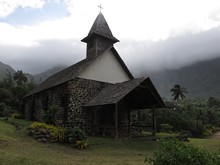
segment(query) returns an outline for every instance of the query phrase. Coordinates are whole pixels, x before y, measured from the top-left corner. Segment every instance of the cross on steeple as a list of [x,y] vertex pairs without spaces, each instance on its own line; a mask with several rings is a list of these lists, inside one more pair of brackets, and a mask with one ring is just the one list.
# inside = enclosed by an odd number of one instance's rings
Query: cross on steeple
[[100,13],[103,8],[101,4],[97,6],[100,8]]

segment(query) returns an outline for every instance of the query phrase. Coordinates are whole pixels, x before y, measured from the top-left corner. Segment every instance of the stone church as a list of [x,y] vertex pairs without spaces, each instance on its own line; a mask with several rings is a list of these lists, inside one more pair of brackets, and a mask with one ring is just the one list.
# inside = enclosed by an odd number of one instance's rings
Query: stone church
[[[81,40],[87,44],[86,58],[83,60],[53,75],[43,82],[32,91],[24,97],[25,113],[27,119],[41,121],[44,113],[47,112],[50,106],[54,105],[58,108],[54,115],[55,121],[57,125],[69,128],[77,126],[83,130],[89,135],[105,135],[114,136],[117,138],[120,136],[127,136],[131,133],[140,129],[138,125],[139,118],[138,111],[145,109],[152,109],[161,108],[165,106],[161,98],[150,79],[150,78],[134,78],[129,70],[114,47],[114,44],[120,41],[114,37],[102,13],[100,12],[94,22],[87,36]],[[152,123],[155,128],[155,118]]]

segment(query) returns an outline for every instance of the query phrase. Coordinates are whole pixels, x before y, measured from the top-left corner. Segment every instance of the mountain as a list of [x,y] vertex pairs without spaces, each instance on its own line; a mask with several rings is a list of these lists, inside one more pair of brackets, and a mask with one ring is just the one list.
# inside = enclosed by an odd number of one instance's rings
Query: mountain
[[36,82],[38,84],[42,82],[47,79],[47,78],[60,71],[66,68],[66,66],[57,66],[53,68],[41,73],[34,75],[33,76],[34,82]]
[[[34,75],[32,75],[28,73],[26,73],[26,75],[29,81],[30,80],[34,80],[34,82],[38,84],[45,80],[52,75],[66,68],[66,66],[57,66],[53,68],[41,73]],[[15,74],[13,73],[17,72],[10,66],[1,62],[0,63],[0,81],[4,79],[6,77],[7,73]]]
[[10,66],[1,62],[0,63],[0,80],[3,80],[6,76],[7,72],[8,73],[14,74],[15,72],[15,70]]
[[[212,97],[220,98],[220,58],[216,58],[208,61],[202,61],[179,69],[167,70],[156,72],[152,72],[146,75],[142,74],[142,76],[150,77],[161,96],[166,98],[170,98],[170,90],[174,84],[179,84],[187,89],[188,92],[187,97],[201,97],[205,98]],[[40,83],[46,79],[50,76],[66,68],[66,66],[58,66],[53,68],[39,74],[33,75],[28,74],[28,79],[33,79],[36,83]],[[0,80],[2,80],[7,72],[13,73],[16,71],[8,65],[4,64],[0,62]]]
[[188,93],[186,96],[189,97],[200,97],[207,98],[211,96],[214,97],[220,98],[220,58],[217,58],[212,60],[200,62],[179,69],[169,70],[159,71],[161,72],[150,73],[150,77],[162,97],[170,98],[170,90],[174,84],[179,84],[187,89]]

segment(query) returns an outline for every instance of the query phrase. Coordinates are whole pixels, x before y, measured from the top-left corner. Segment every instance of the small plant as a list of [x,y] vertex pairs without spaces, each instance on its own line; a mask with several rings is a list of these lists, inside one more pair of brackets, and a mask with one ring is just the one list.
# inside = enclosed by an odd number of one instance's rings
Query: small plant
[[16,119],[21,119],[22,118],[20,114],[17,113],[13,113],[11,116],[11,118]]
[[33,122],[30,126],[30,128],[34,128],[32,129],[39,128],[46,128],[51,126],[46,124],[47,123],[37,122]]
[[54,140],[54,141],[59,142],[64,142],[65,140],[66,129],[65,128],[57,127],[53,127],[51,130],[51,134]]
[[172,140],[161,141],[159,142],[160,146],[160,147],[159,151],[154,154],[153,158],[145,158],[145,163],[147,163],[153,165],[220,165],[220,157],[216,154],[211,153],[205,150],[189,145],[187,145],[175,139],[170,139]]
[[86,134],[78,127],[74,127],[76,128],[72,128],[74,129],[70,131],[68,135],[68,141],[72,144],[77,148],[82,149],[80,150],[84,149],[87,149],[89,146],[89,142],[87,140]]
[[87,139],[85,138],[87,138],[85,133],[78,127],[74,127],[73,130],[71,130],[68,136],[68,141],[75,144],[77,141],[82,141]]
[[59,107],[55,105],[51,105],[48,109],[47,111],[44,111],[42,119],[44,123],[45,122],[47,124],[55,124],[55,115],[59,108]]
[[76,142],[75,146],[81,150],[83,149],[87,149],[89,146],[89,142],[87,140],[84,140],[80,141],[76,141]]

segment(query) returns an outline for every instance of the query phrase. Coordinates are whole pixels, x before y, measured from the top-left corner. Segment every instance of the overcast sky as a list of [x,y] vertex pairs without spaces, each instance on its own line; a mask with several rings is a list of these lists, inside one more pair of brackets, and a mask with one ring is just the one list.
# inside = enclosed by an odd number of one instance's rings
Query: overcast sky
[[119,0],[0,0],[0,61],[10,65],[15,69],[34,74],[41,72],[58,65],[71,65],[85,57],[86,49],[86,45],[79,41],[87,35],[96,17],[99,13],[98,5],[102,4],[103,8],[102,12],[107,21],[114,36],[121,41],[115,44],[116,49],[133,73],[137,72],[141,67],[148,71],[155,70],[177,68],[200,61],[220,57],[220,0]]

